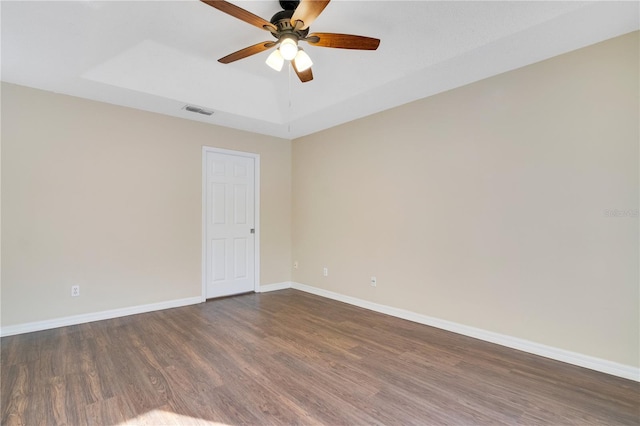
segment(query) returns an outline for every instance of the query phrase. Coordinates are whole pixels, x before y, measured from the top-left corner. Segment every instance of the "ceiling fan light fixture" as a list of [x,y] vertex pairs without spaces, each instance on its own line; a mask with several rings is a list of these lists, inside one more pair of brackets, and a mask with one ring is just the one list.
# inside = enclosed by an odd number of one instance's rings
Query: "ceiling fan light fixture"
[[279,50],[282,56],[286,60],[293,60],[298,52],[297,40],[293,37],[287,36],[281,39]]
[[379,39],[351,34],[329,33],[313,33],[309,34],[310,26],[332,0],[280,0],[280,5],[284,10],[278,12],[268,21],[226,0],[200,0],[205,4],[231,16],[270,33],[275,37],[276,41],[264,41],[237,51],[218,59],[219,63],[227,64],[266,51],[276,46],[276,51],[269,56],[266,62],[271,68],[280,71],[284,65],[284,61],[290,61],[299,79],[303,83],[313,80],[312,62],[308,55],[298,46],[298,41],[304,41],[318,47],[360,50],[376,50],[380,43]]
[[311,59],[307,53],[301,48],[300,48],[295,57],[294,62],[295,60],[295,65],[298,71],[301,72],[305,71],[311,67],[313,63]]
[[276,49],[269,55],[266,61],[266,64],[273,69],[277,71],[281,71],[282,68],[284,63],[284,59],[282,55],[279,50],[280,49]]

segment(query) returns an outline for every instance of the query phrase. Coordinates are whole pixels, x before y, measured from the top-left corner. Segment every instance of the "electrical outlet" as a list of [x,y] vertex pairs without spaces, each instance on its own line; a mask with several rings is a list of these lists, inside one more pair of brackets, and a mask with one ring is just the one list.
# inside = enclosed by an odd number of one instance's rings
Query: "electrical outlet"
[[76,297],[80,296],[80,290],[79,285],[75,285],[71,287],[71,295],[72,297]]
[[371,276],[370,282],[372,287],[376,287],[377,285],[377,278],[375,276]]
[[325,267],[323,269],[323,276],[326,276],[324,277],[328,276],[328,269],[329,268]]
[[298,269],[298,262],[296,261],[294,261],[293,266],[294,269]]

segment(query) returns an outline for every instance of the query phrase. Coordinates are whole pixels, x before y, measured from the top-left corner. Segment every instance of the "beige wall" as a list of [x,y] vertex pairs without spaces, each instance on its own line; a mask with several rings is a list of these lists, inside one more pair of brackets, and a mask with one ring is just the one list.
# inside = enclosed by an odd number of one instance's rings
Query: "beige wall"
[[[291,281],[291,141],[283,140],[7,84],[2,84],[2,326],[52,319],[73,315],[200,296],[201,292],[201,149],[203,145],[259,153],[261,157],[261,285]],[[70,286],[81,285],[81,298],[70,298]]]
[[[370,301],[628,365],[639,366],[639,229],[637,217],[606,217],[607,209],[638,210],[639,177],[638,36],[637,32],[296,140],[293,145],[293,258],[299,262],[294,281]],[[378,277],[377,288],[369,286],[372,274]],[[329,277],[322,277],[322,266],[329,267]]]

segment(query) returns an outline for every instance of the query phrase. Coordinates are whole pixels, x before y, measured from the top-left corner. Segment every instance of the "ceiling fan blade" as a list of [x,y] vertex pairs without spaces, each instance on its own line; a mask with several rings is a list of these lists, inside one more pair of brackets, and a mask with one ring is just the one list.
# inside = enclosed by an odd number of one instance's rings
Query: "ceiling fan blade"
[[270,31],[277,31],[276,27],[268,21],[246,10],[224,0],[200,0],[204,3],[236,18],[262,29]]
[[320,14],[331,0],[301,0],[294,12],[293,16],[291,18],[291,23],[295,28],[296,21],[302,21],[303,25],[297,29],[307,29],[311,24]]
[[218,61],[224,64],[227,64],[247,57],[264,51],[276,45],[276,42],[266,41],[245,48],[230,54],[222,58],[218,59]]
[[297,68],[295,63],[295,59],[291,61],[291,63],[295,71],[301,82],[307,82],[313,80],[312,68],[309,68],[304,71],[300,72]]
[[346,49],[369,50],[376,50],[380,43],[379,39],[368,37],[348,34],[328,33],[311,33],[304,40],[315,46]]

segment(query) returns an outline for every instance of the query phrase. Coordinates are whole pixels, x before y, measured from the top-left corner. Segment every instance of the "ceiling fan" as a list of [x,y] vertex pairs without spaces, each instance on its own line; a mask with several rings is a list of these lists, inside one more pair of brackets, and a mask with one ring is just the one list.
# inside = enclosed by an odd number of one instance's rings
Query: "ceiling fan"
[[232,16],[271,33],[277,40],[258,43],[230,54],[217,60],[222,63],[227,64],[267,50],[275,46],[279,46],[267,59],[266,63],[277,71],[281,70],[285,60],[290,61],[297,75],[302,82],[312,81],[313,77],[311,68],[312,62],[310,58],[302,48],[298,46],[298,42],[303,41],[315,46],[335,48],[363,50],[376,50],[381,40],[374,38],[348,34],[328,33],[309,33],[309,27],[325,8],[331,0],[279,0],[282,11],[278,12],[268,21],[250,12],[224,0],[200,0],[204,3]]

